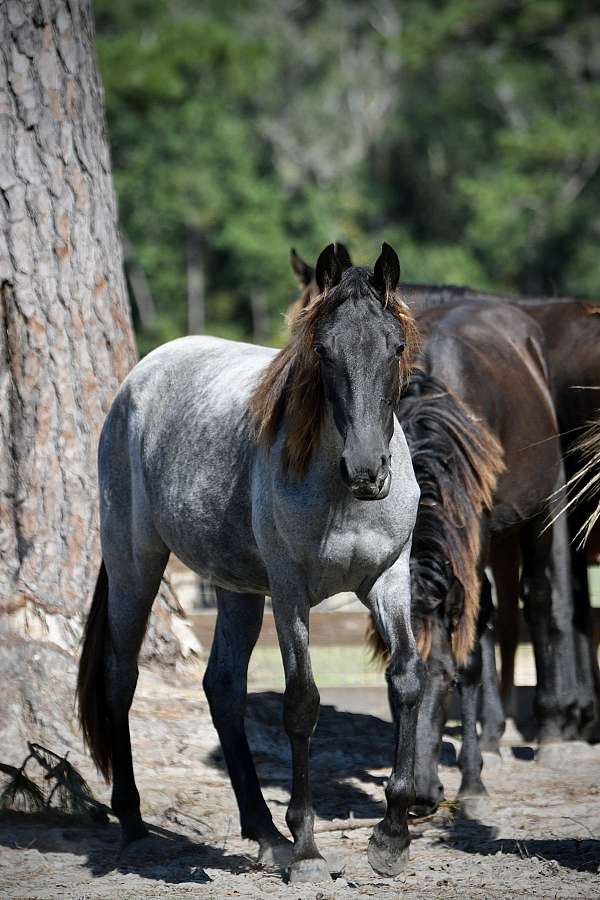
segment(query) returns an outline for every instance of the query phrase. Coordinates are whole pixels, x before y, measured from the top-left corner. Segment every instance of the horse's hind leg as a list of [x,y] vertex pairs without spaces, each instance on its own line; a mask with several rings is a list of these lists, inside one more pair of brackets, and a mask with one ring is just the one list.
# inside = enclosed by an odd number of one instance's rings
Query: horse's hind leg
[[516,654],[518,645],[519,605],[519,556],[520,552],[518,537],[512,536],[502,539],[497,538],[491,542],[490,559],[498,598],[497,630],[501,662],[501,696],[506,714],[510,716],[513,712],[514,676]]
[[488,580],[484,577],[482,585],[480,605],[481,651],[482,662],[481,685],[481,711],[480,715],[482,730],[479,744],[482,751],[498,753],[500,740],[505,730],[505,720],[503,707],[500,695],[496,668],[494,626],[495,612],[492,601],[491,590]]
[[214,725],[218,733],[240,812],[242,836],[259,843],[259,862],[267,865],[288,863],[291,857],[291,845],[276,828],[261,791],[246,734],[244,720],[247,692],[247,671],[250,658],[261,629],[265,597],[251,594],[230,593],[217,588],[218,613],[212,649],[203,684],[209,704]]
[[140,812],[140,800],[134,778],[129,729],[129,713],[138,678],[137,659],[146,628],[148,617],[170,553],[157,537],[154,543],[143,550],[127,550],[122,543],[110,542],[119,549],[117,553],[105,552],[105,560],[108,576],[108,633],[106,638],[105,689],[107,711],[110,727],[113,785],[111,806],[121,825],[123,847],[147,834]]

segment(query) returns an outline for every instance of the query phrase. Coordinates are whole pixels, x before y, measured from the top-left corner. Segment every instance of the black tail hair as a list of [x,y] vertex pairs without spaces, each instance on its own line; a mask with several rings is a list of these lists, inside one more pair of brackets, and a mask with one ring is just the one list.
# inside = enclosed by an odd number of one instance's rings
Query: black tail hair
[[112,769],[112,745],[110,727],[104,682],[104,665],[108,617],[108,576],[102,560],[90,611],[86,623],[78,675],[77,692],[79,719],[85,741],[97,767],[107,782],[110,780]]

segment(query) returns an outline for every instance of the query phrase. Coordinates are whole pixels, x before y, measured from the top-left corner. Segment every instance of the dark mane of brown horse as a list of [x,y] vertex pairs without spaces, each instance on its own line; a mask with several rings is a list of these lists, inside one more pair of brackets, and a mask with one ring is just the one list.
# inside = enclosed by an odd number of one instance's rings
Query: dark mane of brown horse
[[[291,339],[271,362],[251,398],[249,406],[250,420],[258,443],[269,448],[274,441],[281,421],[285,415],[287,430],[282,456],[283,470],[303,476],[313,452],[317,448],[324,411],[324,398],[319,359],[314,349],[317,324],[344,301],[347,295],[338,286],[314,298],[295,315],[291,323]],[[388,291],[382,302],[392,315],[402,324],[406,349],[400,361],[401,384],[408,374],[411,352],[415,348],[417,331],[413,318],[397,291]]]
[[[413,374],[399,405],[398,416],[408,442],[415,472],[421,491],[421,497],[413,539],[411,570],[413,590],[413,628],[420,654],[426,659],[431,645],[432,610],[444,603],[453,577],[460,583],[463,593],[461,609],[444,611],[452,625],[452,643],[455,660],[464,665],[475,642],[480,593],[479,564],[482,511],[491,508],[498,475],[504,470],[503,451],[497,439],[460,399],[432,376],[417,369]],[[375,629],[371,628],[367,638],[375,656],[383,656],[385,649]]]

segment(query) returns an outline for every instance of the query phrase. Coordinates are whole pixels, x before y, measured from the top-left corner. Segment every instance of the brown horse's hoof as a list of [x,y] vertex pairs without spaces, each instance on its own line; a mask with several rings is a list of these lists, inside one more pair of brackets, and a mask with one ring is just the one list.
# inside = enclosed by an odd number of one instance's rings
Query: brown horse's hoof
[[284,869],[289,867],[292,859],[293,848],[293,844],[281,835],[281,840],[269,843],[262,843],[259,848],[257,863],[265,867],[274,867]]
[[373,870],[384,877],[394,877],[401,873],[406,867],[409,860],[409,842],[406,837],[394,836],[389,836],[384,833],[378,824],[374,830],[368,845],[368,860]]
[[299,860],[293,863],[289,869],[289,883],[292,884],[332,881],[327,862],[321,857]]

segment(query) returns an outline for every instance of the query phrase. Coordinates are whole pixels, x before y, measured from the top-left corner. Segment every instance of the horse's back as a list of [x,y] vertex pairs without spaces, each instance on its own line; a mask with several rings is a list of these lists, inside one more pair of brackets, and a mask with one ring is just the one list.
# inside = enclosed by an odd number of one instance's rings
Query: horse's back
[[509,304],[491,301],[480,305],[471,303],[428,312],[421,318],[429,339],[427,343],[427,368],[460,397],[500,440],[504,451],[506,471],[499,479],[497,496],[524,518],[541,504],[554,489],[560,458],[557,424],[545,360],[544,336],[540,327],[524,312]]
[[273,350],[215,338],[195,336],[169,342],[151,353],[134,368],[119,390],[103,429],[99,452],[99,471],[102,519],[127,521],[131,531],[138,532],[148,520],[163,543],[197,572],[231,572],[230,586],[238,585],[236,569],[244,587],[245,547],[255,569],[255,551],[251,527],[250,484],[256,448],[250,432],[247,411],[248,401],[261,372],[273,357]]

